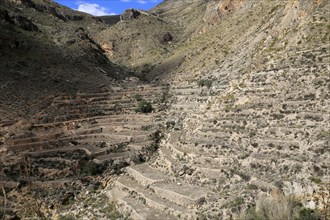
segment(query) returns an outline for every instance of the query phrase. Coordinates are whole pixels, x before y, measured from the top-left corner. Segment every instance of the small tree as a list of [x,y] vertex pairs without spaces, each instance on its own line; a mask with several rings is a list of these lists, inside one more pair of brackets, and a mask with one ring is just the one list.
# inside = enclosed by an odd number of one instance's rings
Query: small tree
[[212,80],[208,79],[202,79],[197,82],[197,83],[199,87],[204,87],[205,86],[209,88],[212,86]]
[[152,112],[152,105],[151,103],[144,100],[141,100],[138,104],[138,106],[136,110],[136,112],[148,113]]

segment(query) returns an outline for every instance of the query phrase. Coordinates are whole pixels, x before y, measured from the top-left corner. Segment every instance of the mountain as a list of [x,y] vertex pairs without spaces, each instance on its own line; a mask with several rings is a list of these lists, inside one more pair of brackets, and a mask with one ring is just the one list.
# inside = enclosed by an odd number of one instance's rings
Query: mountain
[[[260,1],[248,0],[166,0],[149,11],[130,9],[118,17],[108,16],[98,18],[66,8],[50,1],[33,0],[7,1],[0,3],[1,93],[0,135],[1,185],[8,200],[17,202],[11,205],[3,199],[4,209],[0,213],[10,217],[28,218],[34,215],[53,218],[108,219],[125,217],[136,219],[326,219],[330,209],[327,200],[329,193],[330,87],[329,44],[330,40],[329,1],[324,0]],[[36,210],[26,204],[36,204]]]

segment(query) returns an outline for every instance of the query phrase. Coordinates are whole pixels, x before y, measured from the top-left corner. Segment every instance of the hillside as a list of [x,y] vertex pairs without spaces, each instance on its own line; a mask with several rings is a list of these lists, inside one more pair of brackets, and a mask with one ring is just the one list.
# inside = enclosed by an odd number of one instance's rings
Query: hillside
[[[45,216],[106,219],[125,217],[137,219],[328,219],[330,191],[330,110],[330,3],[326,0],[259,1],[251,0],[166,0],[149,11],[129,9],[119,17],[97,18],[70,10],[51,2],[24,1],[1,4],[1,42],[16,40],[9,44],[1,44],[1,77],[1,95],[1,127],[1,183],[9,199],[22,198],[18,205],[8,205],[3,209],[12,215],[23,216],[22,209],[28,202],[40,197],[40,209]],[[56,10],[37,10],[35,4],[56,8]],[[24,113],[13,114],[23,105]],[[27,50],[15,44],[30,45]],[[12,32],[21,33],[10,39]],[[17,10],[15,4],[19,4],[22,9]]]
[[[115,183],[114,198],[119,198],[120,204],[136,218],[156,215],[154,213],[138,209],[139,199],[146,202],[147,206],[181,218],[194,218],[194,211],[200,219],[226,219],[237,218],[244,209],[254,206],[259,199],[265,203],[282,198],[281,203],[285,204],[285,198],[281,195],[295,195],[305,207],[329,210],[327,202],[317,205],[317,198],[324,196],[329,199],[329,89],[329,1],[209,1],[173,1],[167,0],[151,11],[159,13],[161,17],[181,23],[186,27],[180,34],[181,40],[177,47],[154,68],[150,73],[162,74],[166,82],[171,82],[170,92],[173,102],[167,113],[167,123],[173,123],[173,127],[167,131],[157,155],[147,164],[127,168],[127,176],[119,178]],[[181,60],[174,69],[168,70],[168,65],[176,60]],[[126,192],[135,195],[136,201],[129,201]],[[269,218],[286,218],[283,209],[282,217],[274,216]],[[308,219],[317,218],[311,214]],[[145,191],[143,187],[151,188]]]
[[106,58],[101,48],[93,39],[93,35],[107,27],[101,20],[86,14],[73,11],[50,1],[33,1],[25,0],[12,1],[6,0],[1,3],[0,7],[1,28],[0,37],[1,61],[0,65],[1,73],[1,86],[0,90],[1,96],[1,120],[13,119],[17,117],[28,118],[40,111],[45,102],[49,103],[49,98],[57,94],[66,93],[74,94],[78,91],[94,91],[108,83],[115,78],[120,78],[123,72]]

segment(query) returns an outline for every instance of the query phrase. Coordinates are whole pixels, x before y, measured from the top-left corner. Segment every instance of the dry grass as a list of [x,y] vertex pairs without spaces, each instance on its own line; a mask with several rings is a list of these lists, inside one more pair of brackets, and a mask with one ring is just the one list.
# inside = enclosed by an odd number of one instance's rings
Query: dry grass
[[255,207],[250,208],[243,213],[239,215],[238,220],[317,220],[321,219],[321,217],[317,210],[307,209],[309,208],[304,208],[299,200],[293,196],[279,195],[275,197],[270,197],[264,196],[260,197],[256,203]]

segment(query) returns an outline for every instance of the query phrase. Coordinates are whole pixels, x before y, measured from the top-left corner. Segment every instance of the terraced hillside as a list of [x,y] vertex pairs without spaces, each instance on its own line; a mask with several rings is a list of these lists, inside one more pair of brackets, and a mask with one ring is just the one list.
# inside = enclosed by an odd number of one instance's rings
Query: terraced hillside
[[[229,219],[242,217],[243,210],[254,207],[263,194],[271,199],[282,198],[282,195],[294,195],[305,207],[323,210],[321,218],[326,219],[329,214],[329,130],[330,126],[329,77],[330,64],[329,47],[329,1],[312,2],[300,1],[283,2],[257,1],[240,1],[241,6],[235,12],[220,16],[216,26],[206,24],[203,34],[193,36],[190,41],[178,47],[176,55],[180,51],[185,54],[185,60],[167,79],[171,81],[172,106],[166,110],[168,130],[155,157],[148,163],[127,167],[125,175],[118,178],[108,196],[117,200],[119,209],[137,219],[173,219]],[[219,1],[220,5],[234,3],[236,1]],[[319,199],[323,196],[327,199],[321,204]],[[171,1],[165,1],[168,7]],[[286,218],[277,214],[277,218]]]
[[[15,194],[8,194],[9,199],[16,195],[16,190],[20,190],[27,194],[31,193],[31,188],[41,197],[47,194],[48,205],[61,203],[65,205],[68,194],[72,200],[79,191],[87,187],[96,187],[100,184],[100,180],[108,175],[122,172],[121,168],[128,165],[145,161],[157,147],[160,136],[162,116],[159,112],[162,106],[159,100],[166,91],[165,87],[140,84],[128,81],[112,87],[110,91],[98,93],[79,93],[74,97],[65,95],[54,98],[50,107],[28,121],[1,121],[1,132],[2,154],[7,156],[1,158],[2,165],[1,170],[1,185]],[[143,102],[152,103],[152,108],[149,113],[136,113],[139,108],[139,103]],[[25,182],[27,177],[29,182]]]
[[[7,101],[1,103],[0,158],[1,162],[0,179],[3,191],[0,202],[4,205],[0,212],[12,217],[46,216],[51,218],[70,217],[80,219],[106,219],[127,217],[134,219],[329,219],[330,180],[329,165],[330,157],[330,57],[329,0],[260,1],[250,0],[167,0],[148,12],[128,10],[109,27],[99,19],[87,16],[82,19],[63,21],[70,34],[60,30],[58,14],[53,14],[59,31],[47,39],[48,44],[40,46],[42,54],[53,57],[43,49],[49,48],[60,53],[59,57],[77,57],[78,63],[66,63],[63,71],[56,72],[55,85],[47,79],[41,89],[50,85],[50,93],[42,93],[43,89],[32,90],[33,85],[41,85],[37,72],[32,71],[36,63],[33,59],[25,72],[21,57],[10,59],[20,51],[19,47],[13,51],[3,46],[6,60],[2,66],[14,66],[13,72],[19,72],[16,78],[8,72],[4,73],[2,90],[7,94],[0,99]],[[23,31],[15,16],[35,15],[33,7],[25,2],[22,11],[13,10],[14,1],[4,6],[0,18],[6,32],[1,32],[7,40],[12,28],[34,39],[31,32]],[[46,37],[49,30],[38,14],[31,20],[41,31],[34,35]],[[14,91],[23,84],[27,78],[27,88],[18,91],[18,97],[40,98],[26,106],[22,105],[26,99],[13,98]],[[73,18],[71,12],[56,5],[51,5],[68,18]],[[84,22],[95,27],[76,31]],[[37,0],[38,4],[47,5],[51,3]],[[66,46],[69,39],[75,39],[74,43]],[[25,111],[12,112],[21,106]],[[48,12],[41,10],[44,19]],[[54,64],[50,70],[58,70]],[[53,41],[61,46],[55,48]],[[52,75],[46,71],[45,76]]]

